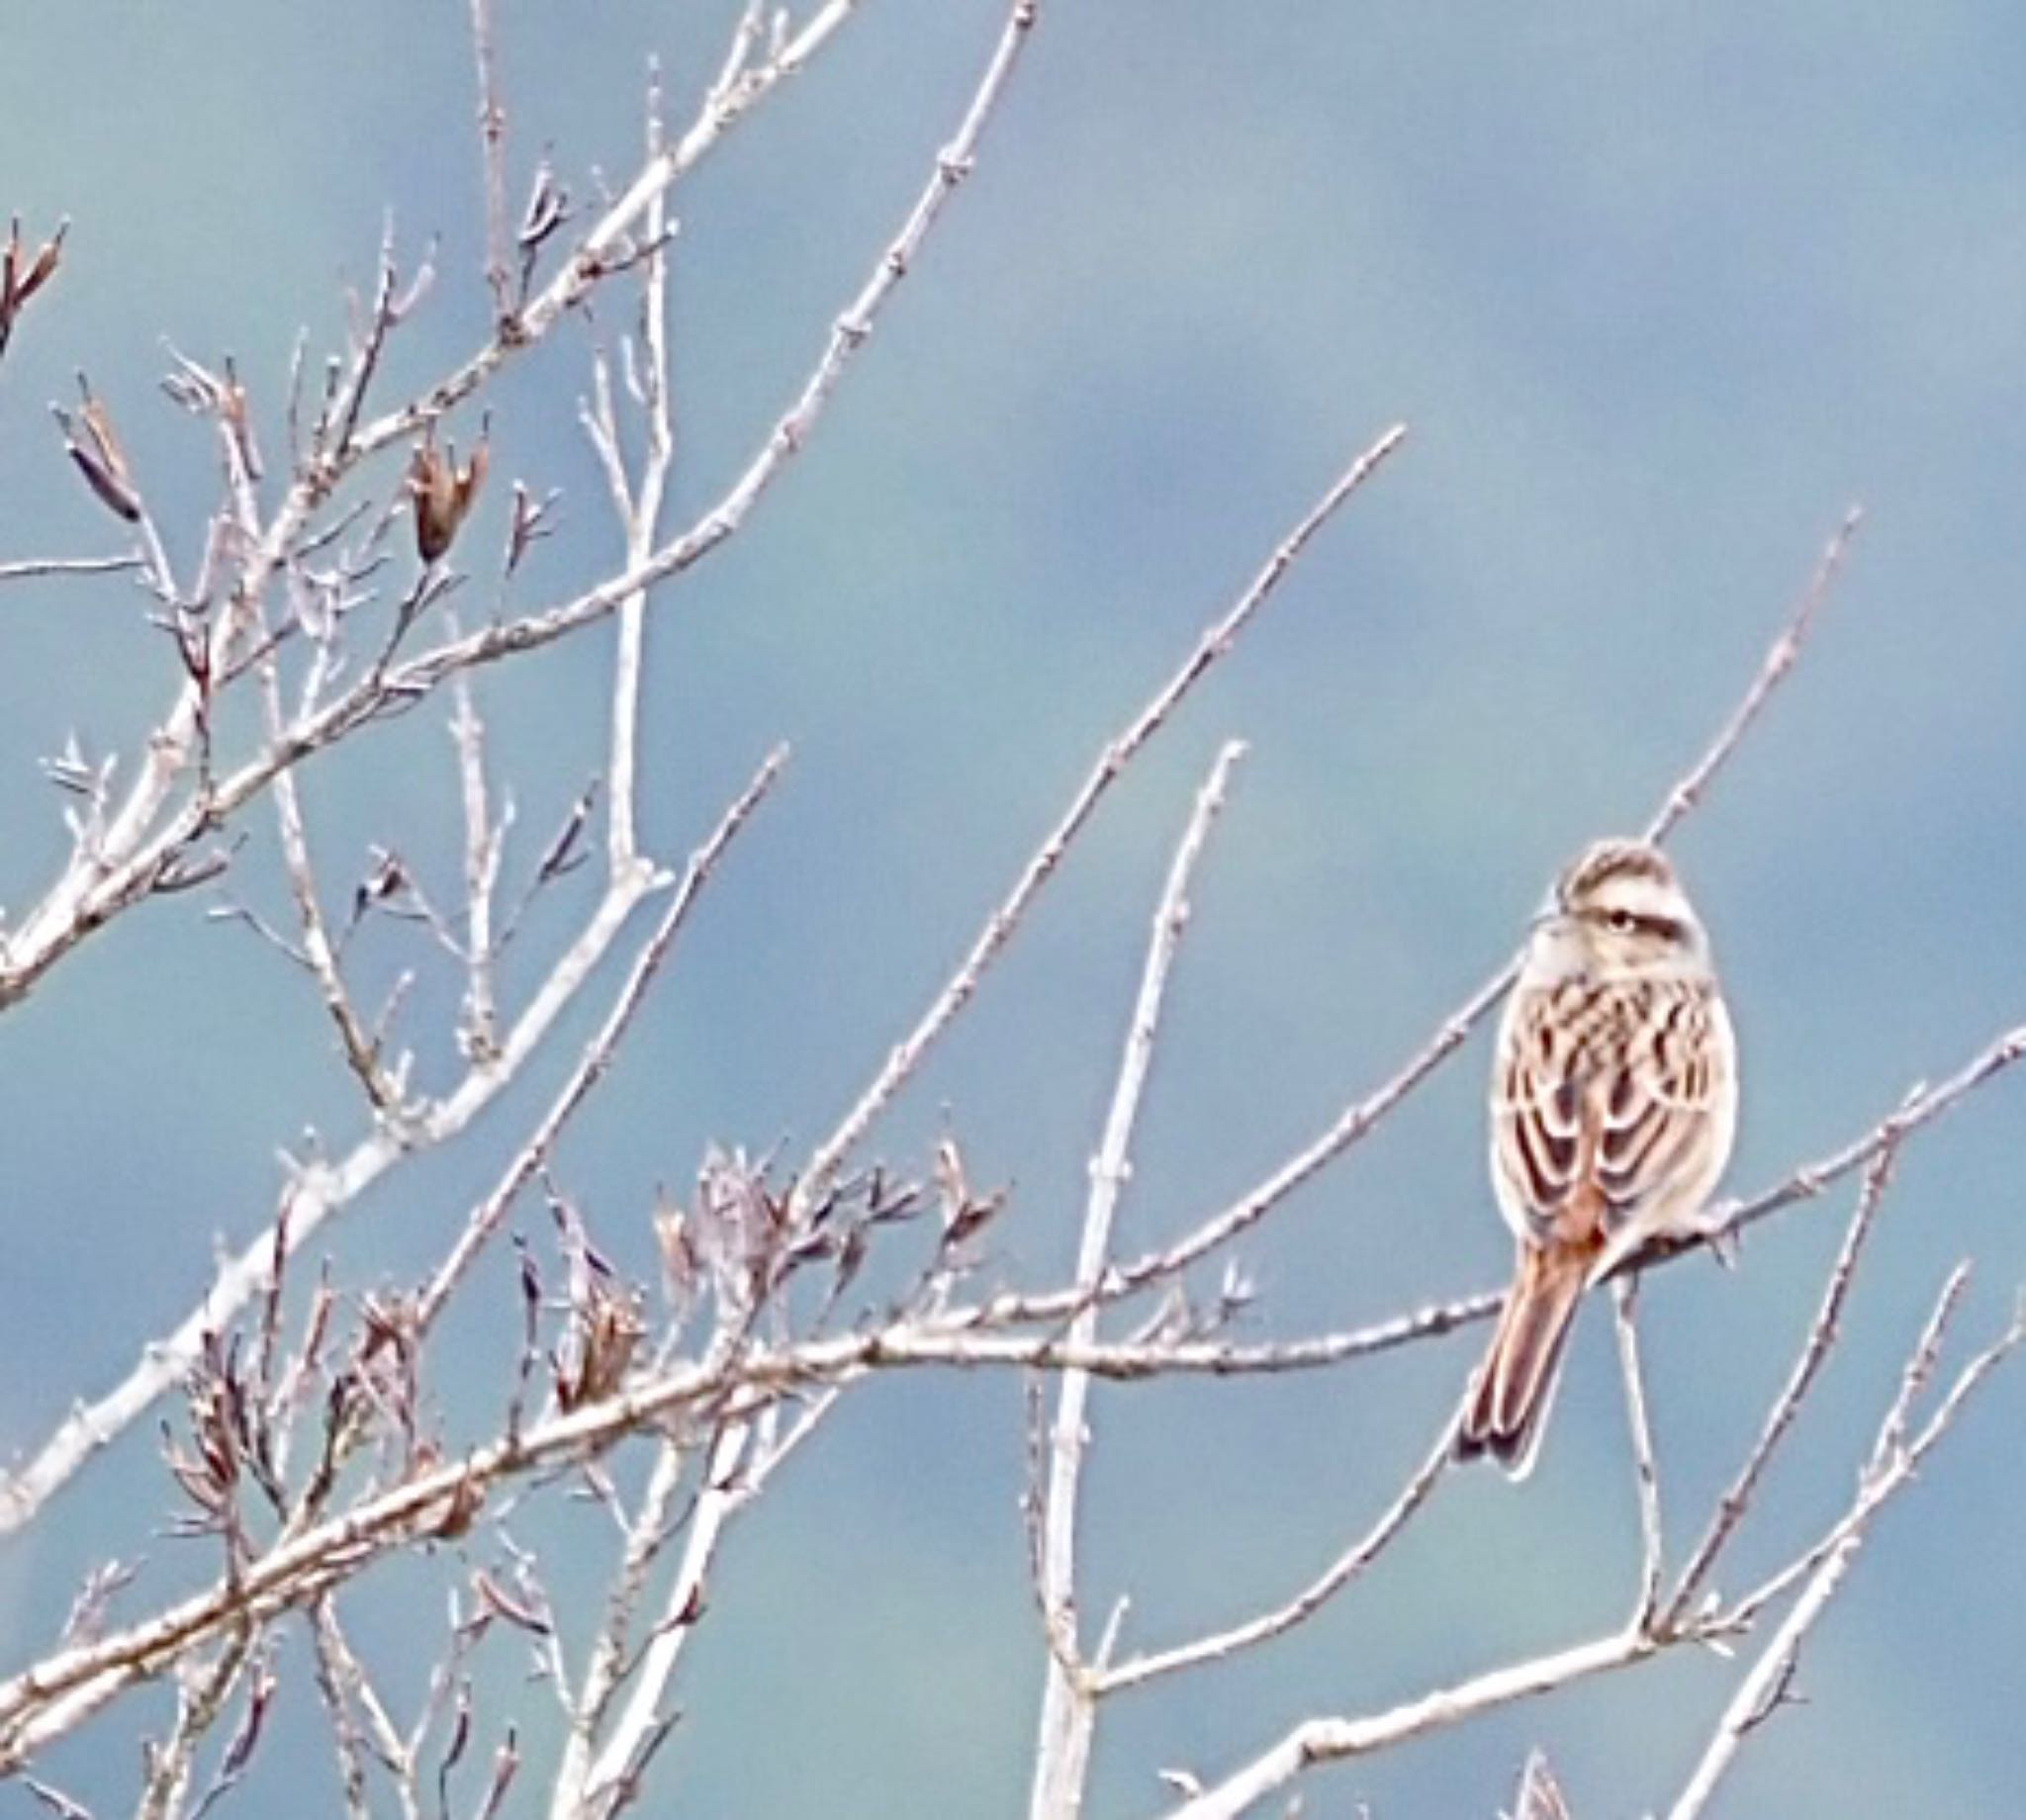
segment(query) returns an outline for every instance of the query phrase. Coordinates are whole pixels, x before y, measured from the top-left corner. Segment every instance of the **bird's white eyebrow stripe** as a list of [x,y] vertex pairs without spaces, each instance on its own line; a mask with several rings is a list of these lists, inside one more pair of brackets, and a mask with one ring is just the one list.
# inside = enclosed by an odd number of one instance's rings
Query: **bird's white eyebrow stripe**
[[1599,908],[1619,908],[1638,917],[1674,924],[1683,922],[1684,899],[1678,887],[1653,875],[1627,871],[1609,877],[1588,894],[1589,903]]

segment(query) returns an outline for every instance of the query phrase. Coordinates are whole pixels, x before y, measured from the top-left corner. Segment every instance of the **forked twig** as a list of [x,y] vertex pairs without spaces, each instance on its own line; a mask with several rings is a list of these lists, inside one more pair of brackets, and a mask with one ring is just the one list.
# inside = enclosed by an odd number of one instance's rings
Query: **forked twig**
[[1965,1364],[1918,1434],[1906,1438],[1912,1404],[1932,1374],[1941,1340],[1967,1281],[1968,1267],[1960,1264],[1948,1277],[1906,1366],[1848,1512],[1821,1540],[1719,1620],[1733,1626],[1746,1626],[1765,1605],[1797,1582],[1802,1589],[1735,1691],[1693,1774],[1669,1813],[1669,1820],[1697,1820],[1747,1738],[1787,1696],[1804,1639],[1837,1592],[1882,1507],[1914,1480],[1920,1462],[1954,1423],[1971,1393],[2026,1338],[2026,1320],[2017,1310],[2008,1327]]
[[1855,1502],[1829,1532],[1749,1599],[1729,1611],[1667,1634],[1634,1623],[1613,1634],[1494,1670],[1364,1718],[1309,1718],[1220,1782],[1193,1794],[1169,1812],[1165,1820],[1238,1820],[1238,1816],[1319,1765],[1370,1754],[1504,1705],[1649,1659],[1663,1650],[1734,1632],[1797,1581],[1807,1584],[1798,1621],[1791,1614],[1728,1710],[1715,1742],[1670,1820],[1692,1820],[1792,1660],[1792,1650],[1832,1593],[1872,1518],[1888,1499],[1911,1482],[1921,1461],[1953,1423],[1969,1398],[2002,1360],[2026,1339],[2026,1321],[2018,1314],[2004,1332],[1966,1364],[1917,1435],[1901,1444],[1910,1405],[1930,1376],[1944,1325],[1961,1293],[1964,1272],[1953,1272],[1902,1375]]
[[1889,1143],[1872,1158],[1818,1307],[1788,1379],[1769,1411],[1756,1442],[1714,1507],[1707,1527],[1685,1565],[1661,1622],[1670,1629],[1682,1621],[1701,1592],[1725,1545],[1740,1523],[1762,1475],[1816,1380],[1839,1331],[1839,1321],[1859,1258],[1877,1216],[1890,1172],[1895,1146]]

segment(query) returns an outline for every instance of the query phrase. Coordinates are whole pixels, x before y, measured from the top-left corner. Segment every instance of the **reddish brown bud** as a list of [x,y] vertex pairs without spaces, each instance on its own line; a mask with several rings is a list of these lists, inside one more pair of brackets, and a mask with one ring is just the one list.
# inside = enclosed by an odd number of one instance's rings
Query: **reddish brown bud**
[[415,448],[407,481],[415,524],[417,551],[425,564],[434,564],[448,551],[484,483],[489,458],[487,444],[482,440],[465,466],[458,466],[454,446],[446,454],[438,451],[431,439]]
[[0,351],[5,348],[15,322],[24,308],[57,270],[68,223],[60,225],[54,234],[26,260],[18,218],[10,222],[7,239],[0,249]]
[[142,506],[123,450],[102,403],[91,393],[87,379],[79,375],[82,403],[76,418],[60,408],[52,408],[65,438],[66,451],[102,504],[128,523],[139,521]]

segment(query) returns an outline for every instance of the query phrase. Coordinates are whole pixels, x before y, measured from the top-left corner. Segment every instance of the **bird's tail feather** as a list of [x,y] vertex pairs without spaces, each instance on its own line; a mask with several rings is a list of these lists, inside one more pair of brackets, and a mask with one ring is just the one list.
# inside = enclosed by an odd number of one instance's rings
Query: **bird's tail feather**
[[1521,1244],[1516,1277],[1485,1359],[1471,1385],[1459,1421],[1455,1449],[1460,1460],[1489,1453],[1515,1481],[1530,1470],[1558,1379],[1559,1365],[1590,1271],[1591,1258],[1571,1247]]

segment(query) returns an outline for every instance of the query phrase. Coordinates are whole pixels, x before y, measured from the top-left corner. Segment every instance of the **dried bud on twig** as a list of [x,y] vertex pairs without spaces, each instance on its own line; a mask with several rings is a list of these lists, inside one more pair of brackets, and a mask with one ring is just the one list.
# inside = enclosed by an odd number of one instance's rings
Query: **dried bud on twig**
[[412,880],[405,863],[399,853],[376,846],[370,850],[373,862],[372,870],[355,886],[350,920],[354,926],[374,907],[403,896],[412,890]]
[[572,1342],[566,1355],[556,1362],[556,1400],[566,1412],[605,1398],[620,1389],[645,1327],[632,1295],[617,1289],[602,1274],[589,1272],[573,1313]]
[[548,158],[544,156],[537,168],[515,236],[520,256],[519,284],[521,300],[525,301],[542,247],[569,221],[571,212],[567,190],[556,180]]
[[532,1635],[545,1637],[554,1634],[554,1618],[547,1599],[538,1587],[524,1580],[517,1592],[509,1591],[497,1576],[482,1569],[473,1573],[472,1586],[483,1606],[494,1616]]
[[360,1314],[360,1336],[347,1377],[364,1407],[392,1424],[412,1461],[428,1445],[419,1428],[420,1398],[417,1325],[413,1301],[400,1296],[372,1295],[364,1299]]
[[253,1410],[240,1369],[236,1345],[207,1334],[200,1358],[186,1384],[191,1445],[187,1450],[177,1444],[167,1423],[163,1423],[163,1453],[173,1476],[198,1509],[197,1529],[231,1533],[234,1501],[242,1476],[249,1476],[273,1496],[277,1495],[268,1434]]
[[54,234],[30,258],[25,259],[19,218],[11,220],[7,240],[0,248],[0,352],[4,352],[20,313],[56,271],[68,223],[60,223]]
[[1529,1756],[1523,1769],[1513,1820],[1570,1820],[1570,1811],[1543,1753],[1536,1748]]
[[552,489],[539,500],[535,499],[520,482],[514,482],[506,566],[506,574],[510,577],[516,573],[532,545],[551,534],[550,516],[561,494]]
[[480,1485],[470,1477],[459,1481],[433,1530],[434,1535],[441,1539],[456,1539],[468,1533],[484,1503],[484,1492]]
[[691,1237],[695,1252],[710,1272],[715,1296],[723,1308],[744,1313],[756,1307],[770,1285],[783,1228],[784,1208],[767,1191],[763,1167],[752,1164],[742,1147],[726,1152],[712,1144],[700,1166]]
[[935,1175],[944,1220],[943,1247],[946,1252],[957,1249],[981,1229],[1005,1205],[1008,1191],[1002,1188],[980,1196],[972,1192],[961,1152],[954,1138],[945,1138],[938,1145]]
[[253,435],[244,387],[237,377],[234,363],[228,355],[221,373],[214,373],[172,347],[168,350],[177,367],[161,381],[167,397],[192,413],[213,417],[224,426],[231,438],[248,479],[259,480],[263,468]]
[[657,1190],[653,1224],[663,1268],[664,1289],[669,1302],[679,1319],[686,1317],[693,1303],[703,1271],[685,1213],[664,1188]]
[[85,375],[77,375],[82,401],[77,417],[59,407],[51,408],[65,438],[66,451],[100,501],[124,521],[137,524],[141,516],[140,499],[122,449],[103,405],[92,393]]
[[434,564],[448,551],[484,483],[489,458],[487,443],[482,439],[466,465],[458,466],[454,445],[440,453],[431,437],[415,449],[407,480],[414,518],[418,553],[425,564]]

